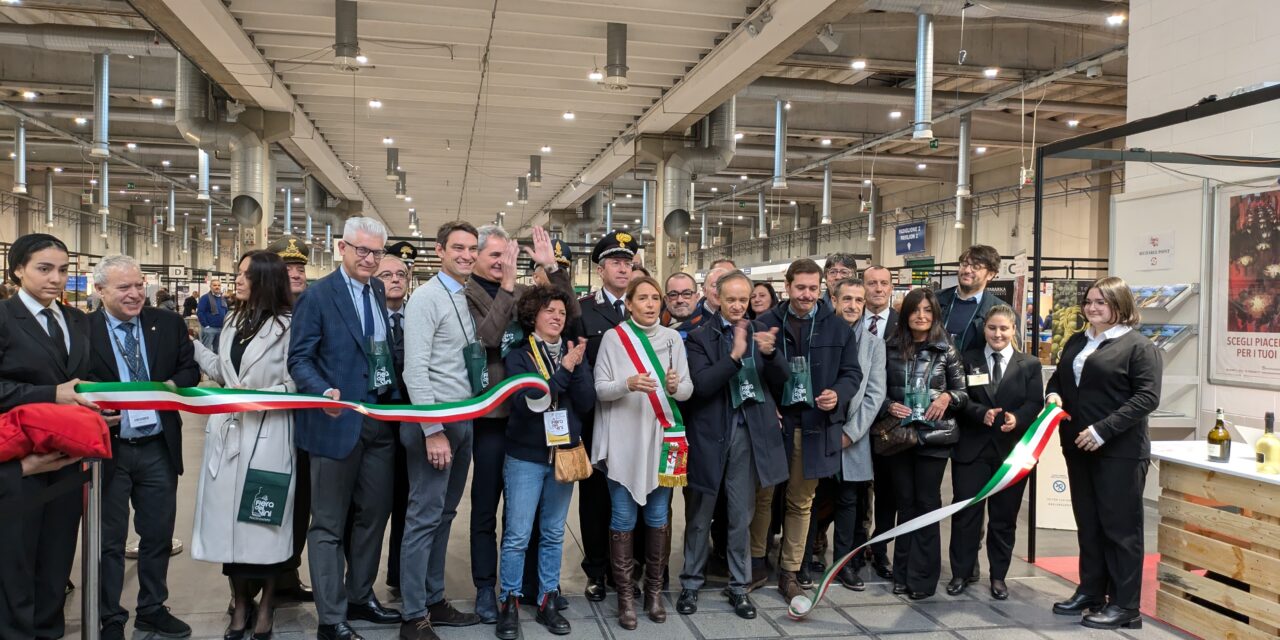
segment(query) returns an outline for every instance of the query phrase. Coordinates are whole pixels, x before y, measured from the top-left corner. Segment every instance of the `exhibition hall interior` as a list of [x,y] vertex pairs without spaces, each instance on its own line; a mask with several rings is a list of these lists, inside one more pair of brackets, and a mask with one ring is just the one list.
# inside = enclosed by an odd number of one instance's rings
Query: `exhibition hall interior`
[[0,487],[0,640],[157,638],[514,640],[563,636],[617,640],[1205,638],[1280,638],[1280,444],[1272,432],[1280,400],[1280,38],[1280,3],[1273,0],[0,0]]

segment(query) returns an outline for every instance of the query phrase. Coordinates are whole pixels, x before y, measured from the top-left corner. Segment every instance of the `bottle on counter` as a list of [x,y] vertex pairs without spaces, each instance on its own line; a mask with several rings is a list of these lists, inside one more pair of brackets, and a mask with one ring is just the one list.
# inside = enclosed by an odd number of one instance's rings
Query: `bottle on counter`
[[1226,463],[1230,460],[1231,438],[1226,428],[1226,423],[1223,410],[1219,408],[1216,413],[1215,426],[1209,432],[1207,437],[1208,445],[1208,459],[1212,462]]
[[1267,474],[1280,474],[1280,438],[1275,437],[1274,430],[1275,416],[1273,412],[1266,412],[1264,420],[1264,433],[1256,442],[1254,447],[1256,455],[1258,473]]

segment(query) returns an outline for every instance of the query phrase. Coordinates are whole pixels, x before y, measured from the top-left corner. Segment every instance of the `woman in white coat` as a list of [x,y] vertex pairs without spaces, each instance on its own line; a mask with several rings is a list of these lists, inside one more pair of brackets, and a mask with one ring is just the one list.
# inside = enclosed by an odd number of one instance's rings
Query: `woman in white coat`
[[[271,638],[274,581],[293,552],[292,523],[295,474],[292,411],[285,410],[212,415],[207,422],[205,448],[198,489],[192,548],[195,559],[223,563],[223,573],[231,579],[235,606],[226,638],[244,637],[252,621],[254,640]],[[240,260],[235,281],[235,310],[227,319],[216,353],[195,342],[195,355],[204,374],[225,388],[279,392],[297,391],[287,367],[291,305],[290,288],[286,266],[276,253],[258,250],[247,253]],[[260,586],[262,595],[255,620],[249,620],[254,607],[252,595]]]

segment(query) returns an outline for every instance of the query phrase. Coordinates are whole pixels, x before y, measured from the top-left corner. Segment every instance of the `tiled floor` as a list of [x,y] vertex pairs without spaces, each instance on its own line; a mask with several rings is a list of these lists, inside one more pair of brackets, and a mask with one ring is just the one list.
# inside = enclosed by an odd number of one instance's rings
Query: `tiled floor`
[[[985,581],[974,585],[960,597],[948,597],[940,584],[937,596],[916,603],[890,593],[888,585],[871,576],[866,592],[856,593],[837,586],[807,619],[797,622],[786,617],[786,605],[772,585],[751,594],[761,613],[755,620],[743,620],[735,616],[720,593],[725,577],[711,575],[695,616],[679,616],[674,608],[675,593],[668,593],[668,622],[654,625],[642,613],[638,630],[627,632],[616,625],[614,594],[602,603],[590,603],[581,595],[585,580],[578,566],[582,556],[575,506],[572,510],[562,572],[564,589],[572,604],[566,614],[573,626],[572,638],[650,640],[735,640],[751,638],[891,638],[895,640],[993,640],[1109,638],[1161,639],[1190,637],[1148,618],[1143,629],[1118,632],[1095,632],[1081,627],[1075,618],[1052,615],[1050,603],[1070,594],[1074,586],[1015,557],[1009,576],[1010,599],[1001,603],[990,598]],[[195,561],[186,552],[172,558],[169,572],[170,610],[193,627],[193,638],[222,638],[228,619],[224,611],[229,593],[219,565]],[[469,571],[469,503],[464,500],[452,531],[447,574],[448,593],[459,609],[469,610],[474,594]],[[312,605],[291,604],[276,610],[275,639],[290,640],[315,637],[316,617]],[[177,536],[189,544],[197,477],[189,474],[180,481]],[[1040,529],[1038,548],[1040,555],[1075,555],[1074,534]],[[203,418],[186,415],[185,444],[188,470],[198,468],[203,440]],[[494,637],[492,625],[437,630],[443,640],[486,640]],[[68,638],[80,637],[80,590],[67,603]],[[522,616],[522,637],[528,640],[545,640],[553,637],[527,613]],[[354,624],[367,640],[396,639],[397,628]],[[131,609],[136,597],[136,573],[133,561],[127,561],[124,606]],[[678,491],[674,506],[674,541],[683,540],[683,503]],[[379,580],[376,590],[380,601],[392,607],[397,602]],[[1154,512],[1148,508],[1148,549],[1154,545]],[[670,563],[675,575],[683,562],[678,543]],[[150,640],[148,633],[134,632],[131,623],[128,630],[134,640]],[[1015,556],[1024,552],[1025,540],[1020,538]],[[943,583],[950,577],[944,563]],[[78,563],[74,581],[80,583]],[[944,500],[950,485],[944,481]],[[948,540],[945,522],[942,540]]]

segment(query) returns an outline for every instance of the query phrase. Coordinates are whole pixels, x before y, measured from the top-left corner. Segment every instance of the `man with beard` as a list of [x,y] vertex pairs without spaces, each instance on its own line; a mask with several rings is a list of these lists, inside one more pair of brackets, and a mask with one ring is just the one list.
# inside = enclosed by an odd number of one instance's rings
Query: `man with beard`
[[695,308],[693,314],[685,321],[674,327],[681,335],[685,336],[708,321],[718,313],[720,307],[719,298],[716,292],[716,288],[719,278],[734,269],[727,267],[715,267],[708,272],[703,283],[703,292],[702,299]]
[[[464,286],[464,294],[478,337],[485,347],[487,382],[473,392],[477,395],[505,379],[504,356],[527,339],[517,322],[516,306],[528,287],[516,283],[521,246],[499,225],[485,225],[477,228],[479,249],[474,268]],[[476,589],[475,612],[485,624],[497,623],[498,609],[495,591],[498,566],[498,505],[502,497],[504,482],[503,470],[506,456],[506,430],[510,409],[505,403],[474,422],[472,452],[474,471],[471,484],[470,549],[472,579]],[[542,270],[552,285],[572,297],[573,291],[567,272],[557,261],[549,234],[541,226],[532,230],[533,247],[523,250]],[[533,599],[537,593],[537,537],[529,545],[529,559],[525,565],[525,591]]]
[[[697,290],[697,285],[692,275],[684,272],[677,272],[668,276],[665,285],[665,296],[666,306],[662,319],[663,325],[674,328],[691,319],[699,307],[700,297]],[[687,337],[682,333],[682,338]]]
[[972,346],[984,344],[983,327],[987,313],[992,307],[1007,303],[993,294],[985,294],[986,286],[999,274],[1001,259],[998,250],[986,245],[972,245],[959,256],[958,282],[956,286],[938,292],[937,297],[943,324],[959,352],[963,353]]

